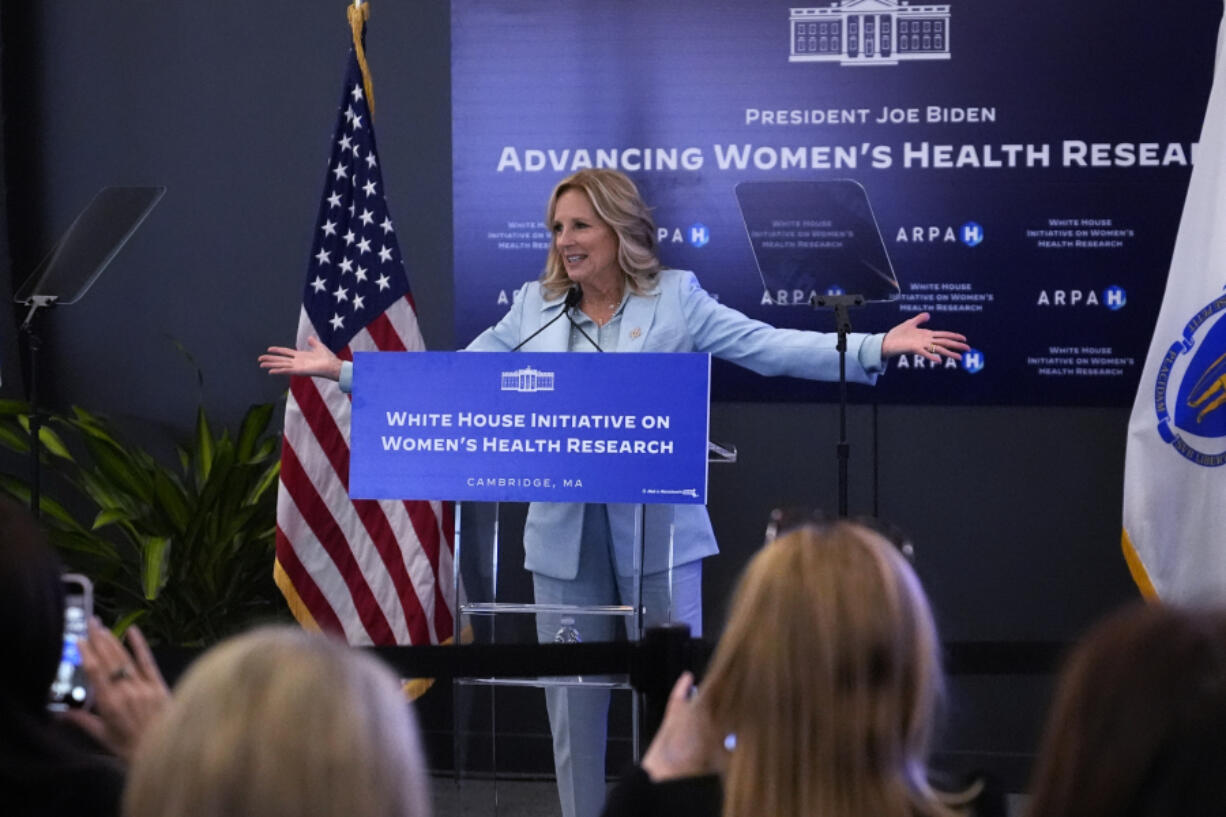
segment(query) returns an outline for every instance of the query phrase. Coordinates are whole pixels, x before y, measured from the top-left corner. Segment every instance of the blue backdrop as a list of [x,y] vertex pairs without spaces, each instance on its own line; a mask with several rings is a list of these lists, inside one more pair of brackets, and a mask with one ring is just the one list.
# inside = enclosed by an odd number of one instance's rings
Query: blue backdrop
[[[452,0],[456,340],[462,345],[501,316],[515,287],[540,274],[549,238],[542,216],[550,189],[565,175],[583,166],[613,166],[630,173],[655,211],[666,265],[694,270],[706,288],[723,302],[776,325],[828,330],[833,318],[807,308],[807,291],[766,291],[757,271],[733,189],[745,180],[854,179],[866,188],[902,289],[901,300],[854,311],[855,329],[879,332],[920,310],[933,312],[932,325],[964,331],[976,351],[963,364],[932,368],[921,360],[898,360],[874,390],[852,388],[853,399],[946,403],[1131,404],[1161,296],[1208,90],[1220,1],[1196,0],[1169,11],[1137,0],[906,4],[882,0],[849,0],[805,6],[750,0],[712,4],[688,0],[501,0]],[[825,399],[835,395],[832,386],[760,377],[717,363],[712,395],[725,399]]]

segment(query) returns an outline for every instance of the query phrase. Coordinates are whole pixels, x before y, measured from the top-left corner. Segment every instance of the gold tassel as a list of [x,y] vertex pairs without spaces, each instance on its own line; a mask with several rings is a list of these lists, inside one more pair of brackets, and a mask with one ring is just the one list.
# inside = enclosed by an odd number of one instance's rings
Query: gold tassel
[[375,106],[373,94],[373,86],[362,42],[362,32],[369,15],[370,0],[367,0],[360,5],[350,4],[347,9],[347,15],[351,27],[355,52],[362,75],[367,104],[372,120],[375,114]]

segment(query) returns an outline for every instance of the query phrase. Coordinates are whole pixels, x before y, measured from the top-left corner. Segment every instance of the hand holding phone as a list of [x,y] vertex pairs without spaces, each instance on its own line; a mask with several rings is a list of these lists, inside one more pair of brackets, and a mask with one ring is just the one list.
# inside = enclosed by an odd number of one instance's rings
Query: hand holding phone
[[169,692],[147,643],[137,627],[129,627],[125,635],[131,652],[106,628],[92,616],[87,625],[87,638],[80,640],[81,665],[93,686],[94,712],[71,710],[64,716],[120,757],[130,760],[140,736],[148,725],[162,710],[169,699]]

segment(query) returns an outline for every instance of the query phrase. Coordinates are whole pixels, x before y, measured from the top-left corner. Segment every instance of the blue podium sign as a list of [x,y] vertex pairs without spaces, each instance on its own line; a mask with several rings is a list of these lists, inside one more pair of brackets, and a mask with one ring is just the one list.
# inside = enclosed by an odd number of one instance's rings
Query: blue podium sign
[[353,498],[499,501],[702,503],[706,502],[710,364],[707,354],[658,354],[410,352],[365,352],[355,355],[351,428],[350,494]]

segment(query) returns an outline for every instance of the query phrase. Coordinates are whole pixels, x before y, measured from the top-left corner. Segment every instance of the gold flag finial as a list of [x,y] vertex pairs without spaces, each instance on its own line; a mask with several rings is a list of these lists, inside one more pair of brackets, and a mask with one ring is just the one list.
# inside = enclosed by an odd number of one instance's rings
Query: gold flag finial
[[353,36],[353,43],[357,60],[361,71],[364,89],[372,121],[375,114],[375,105],[373,95],[373,86],[365,54],[362,35],[365,24],[369,17],[369,2],[356,1],[348,6],[347,13]]

